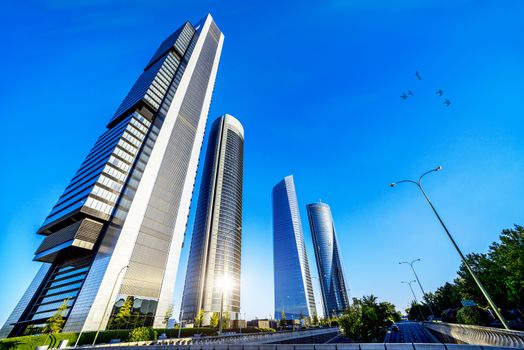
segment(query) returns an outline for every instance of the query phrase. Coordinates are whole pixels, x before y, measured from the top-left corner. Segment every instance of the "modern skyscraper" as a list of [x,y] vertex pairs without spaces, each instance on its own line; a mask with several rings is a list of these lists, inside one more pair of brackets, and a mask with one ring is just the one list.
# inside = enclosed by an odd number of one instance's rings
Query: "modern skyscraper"
[[67,300],[64,331],[92,331],[100,327],[127,327],[127,324],[111,324],[110,319],[125,302],[132,305],[132,316],[129,321],[134,325],[151,325],[161,328],[163,318],[171,303],[181,248],[183,242],[201,146],[224,37],[209,14],[195,26],[187,22],[161,44],[128,94],[107,125],[107,130],[101,135],[38,232],[45,238],[35,253],[34,260],[44,262],[36,276],[1,330],[0,337],[20,335],[33,329],[37,332],[63,301]]
[[307,205],[307,210],[316,258],[323,301],[324,313],[325,317],[339,314],[346,310],[349,306],[349,301],[339,250],[337,237],[333,220],[329,205],[320,202]]
[[275,318],[280,320],[283,311],[287,319],[298,319],[303,316],[307,317],[316,315],[315,303],[301,221],[293,177],[287,176],[273,188],[272,196],[273,208],[274,273],[275,303]]
[[204,325],[208,324],[213,312],[220,312],[222,301],[224,312],[229,312],[231,320],[239,319],[240,307],[241,237],[242,210],[243,156],[244,130],[239,121],[230,115],[224,115],[213,123],[208,143],[194,225],[181,309],[180,320],[192,321],[202,309],[204,312]]

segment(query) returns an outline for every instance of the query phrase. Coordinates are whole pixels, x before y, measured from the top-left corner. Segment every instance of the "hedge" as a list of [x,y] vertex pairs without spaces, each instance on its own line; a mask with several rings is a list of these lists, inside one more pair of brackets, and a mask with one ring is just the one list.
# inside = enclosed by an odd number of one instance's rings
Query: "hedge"
[[74,343],[77,338],[77,333],[59,333],[46,335],[48,334],[33,336],[26,336],[3,339],[0,340],[0,349],[3,350],[11,349],[24,350],[34,350],[36,346],[45,345],[50,345],[50,347],[57,347],[60,341],[67,338],[69,344]]
[[[44,334],[0,339],[0,350],[14,349],[19,350],[34,350],[35,346],[49,345],[49,348],[56,348],[61,340],[68,339],[68,345],[74,345],[78,337],[79,333],[58,333],[56,334]],[[102,343],[108,343],[112,339],[120,339],[123,341],[127,341],[130,330],[120,330],[116,331],[113,330],[100,332],[97,340],[97,344]],[[78,345],[88,344],[92,344],[96,332],[81,333],[82,335]]]
[[[70,346],[74,345],[78,337],[79,333],[59,333],[55,334],[46,334],[0,339],[0,350],[16,349],[17,350],[34,350],[35,346],[46,345],[50,345],[49,348],[56,348],[61,340],[67,339]],[[131,330],[108,330],[99,332],[96,344],[108,343],[113,339],[119,339],[123,342],[128,341]],[[217,328],[201,327],[203,328],[182,328],[180,332],[181,337],[190,337],[196,334],[200,334],[204,336],[217,336]],[[177,338],[179,333],[178,327],[169,329],[158,328],[153,330],[159,335],[165,332],[168,338]],[[79,345],[92,344],[96,332],[86,332],[81,335]],[[242,333],[253,333],[273,331],[273,329],[253,328],[242,328]],[[225,329],[224,332],[234,332],[239,333],[240,329]]]

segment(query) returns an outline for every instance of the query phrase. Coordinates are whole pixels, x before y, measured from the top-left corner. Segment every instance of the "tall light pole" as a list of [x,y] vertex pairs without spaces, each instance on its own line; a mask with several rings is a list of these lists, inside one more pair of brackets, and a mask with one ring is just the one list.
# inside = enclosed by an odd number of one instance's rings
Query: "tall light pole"
[[113,298],[113,294],[116,287],[118,281],[120,277],[121,273],[129,267],[129,265],[127,265],[122,268],[119,272],[115,281],[112,289],[107,303],[103,314],[102,315],[99,325],[92,344],[94,346],[100,331],[102,324],[104,318],[110,303],[111,302]]
[[461,259],[466,268],[474,280],[484,296],[495,313],[505,328],[505,329],[509,330],[510,329],[506,321],[491,298],[489,294],[485,289],[480,281],[466,260],[464,256],[441,218],[437,212],[423,188],[421,182],[423,177],[430,173],[435,172],[442,170],[441,165],[435,168],[424,173],[419,177],[418,181],[410,180],[404,180],[396,182],[390,184],[391,187],[395,187],[397,184],[404,183],[410,183],[416,185],[422,194],[434,213],[455,248]]
[[[178,338],[182,337],[181,336],[182,321],[180,318],[179,323]],[[180,314],[183,315],[184,311],[183,309],[182,309]]]
[[[323,299],[324,297],[322,289],[322,282],[319,280],[321,279],[314,276],[311,276],[312,279],[316,279],[318,282],[321,298],[315,298],[316,301],[318,299],[320,302],[321,309],[323,314],[324,314],[324,305],[325,301]],[[317,316],[318,319],[318,310],[316,310]],[[325,273],[322,277],[326,277]],[[316,305],[315,306],[316,308]]]
[[408,284],[413,296],[415,302],[417,306],[417,309],[419,313],[419,317],[420,316],[422,321],[424,321],[424,316],[421,310],[420,311],[420,306],[417,299],[412,287],[411,284],[412,283],[416,282],[416,280],[413,280],[409,281],[403,281],[400,283],[407,284]]
[[224,292],[231,287],[231,282],[228,277],[226,271],[226,267],[227,261],[226,257],[229,250],[227,249],[226,244],[231,232],[236,231],[240,231],[242,227],[238,226],[228,231],[225,235],[223,246],[223,270],[221,284],[221,302],[220,307],[219,330],[219,334],[222,335],[223,323],[223,316]]
[[[409,264],[414,274],[422,293],[423,299],[426,294],[423,288],[416,272],[413,266],[414,263],[417,262],[421,261],[421,259],[415,259],[410,262],[399,262],[399,264]],[[435,318],[435,316],[431,306],[430,303],[427,303],[428,306],[432,316],[434,320]]]

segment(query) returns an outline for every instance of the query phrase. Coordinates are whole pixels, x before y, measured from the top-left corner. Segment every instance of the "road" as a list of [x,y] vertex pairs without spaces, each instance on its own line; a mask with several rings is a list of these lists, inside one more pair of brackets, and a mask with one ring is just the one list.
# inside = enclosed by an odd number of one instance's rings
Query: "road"
[[388,331],[388,336],[386,336],[386,342],[391,343],[433,343],[437,342],[435,338],[421,325],[415,322],[400,322],[396,323],[399,328],[398,332],[391,330]]

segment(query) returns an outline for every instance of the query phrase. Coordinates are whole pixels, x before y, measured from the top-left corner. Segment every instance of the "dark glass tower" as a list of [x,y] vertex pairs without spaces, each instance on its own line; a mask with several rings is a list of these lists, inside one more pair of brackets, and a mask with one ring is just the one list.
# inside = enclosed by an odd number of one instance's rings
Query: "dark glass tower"
[[274,275],[275,301],[275,318],[280,320],[283,311],[288,320],[317,315],[309,267],[304,240],[299,209],[293,177],[287,176],[273,188],[272,196],[273,208]]
[[[98,327],[125,328],[141,325],[162,326],[163,316],[171,303],[180,253],[184,237],[197,166],[224,37],[209,14],[195,26],[187,22],[165,40],[152,57],[82,164],[38,231],[43,237],[42,243],[35,253],[35,260],[43,263],[39,272],[0,331],[0,337],[20,335],[25,333],[38,332],[63,301],[67,299],[64,332],[95,331]],[[125,325],[112,322],[112,317],[126,301],[132,305],[132,316]]]
[[341,260],[335,228],[330,208],[326,203],[314,203],[307,205],[308,216],[312,235],[320,282],[323,301],[324,313],[325,318],[334,314],[338,315],[346,310],[349,306],[349,301]]
[[200,310],[204,310],[204,325],[207,325],[213,312],[220,312],[222,299],[224,312],[228,312],[232,320],[239,318],[240,308],[241,238],[242,208],[243,158],[244,130],[239,121],[230,115],[226,115],[217,119],[212,126],[208,144],[194,225],[181,309],[180,319],[191,322],[196,317]]

